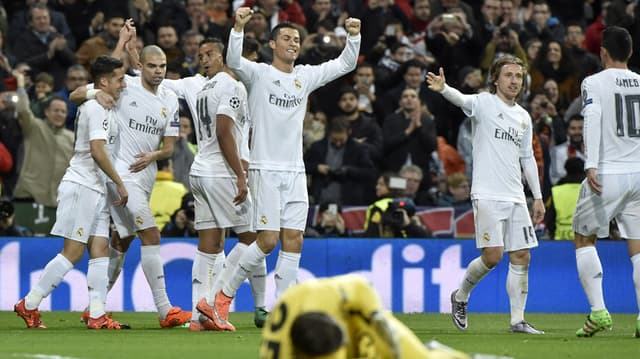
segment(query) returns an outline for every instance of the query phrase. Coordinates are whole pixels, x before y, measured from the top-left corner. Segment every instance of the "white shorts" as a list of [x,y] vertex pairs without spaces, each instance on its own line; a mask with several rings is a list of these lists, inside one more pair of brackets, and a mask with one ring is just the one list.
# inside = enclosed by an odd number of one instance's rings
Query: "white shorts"
[[308,212],[308,198],[306,182],[306,174],[302,172],[259,170],[249,170],[249,186],[254,202],[254,209],[252,217],[253,229],[257,231],[261,230],[278,231],[283,228],[305,231]]
[[195,202],[195,229],[198,230],[216,228],[232,228],[237,233],[243,233],[249,231],[252,206],[251,196],[249,194],[246,200],[238,206],[234,205],[233,200],[237,193],[236,182],[235,178],[190,176],[189,179]]
[[585,179],[582,184],[573,219],[573,230],[581,235],[588,236],[596,234],[598,238],[604,238],[609,236],[609,223],[615,217],[621,237],[628,239],[640,239],[640,173],[631,173],[629,174],[600,174],[599,178],[603,191],[601,195],[595,194]]
[[89,238],[95,231],[96,220],[99,212],[105,203],[105,195],[87,187],[79,184],[67,181],[62,181],[58,189],[56,216],[56,222],[51,230],[51,234],[87,244]]
[[116,230],[121,238],[133,236],[139,231],[150,228],[157,227],[156,223],[149,206],[150,193],[144,190],[134,182],[123,182],[128,193],[128,201],[125,207],[113,205],[119,198],[116,185],[112,182],[107,182],[107,199],[109,210],[115,225]]
[[475,226],[476,242],[478,248],[493,247],[504,247],[505,252],[509,252],[536,247],[538,243],[528,209],[526,204],[513,202],[476,199],[472,201],[473,205]]
[[103,196],[104,200],[102,202],[101,208],[99,208],[96,217],[94,221],[94,225],[90,236],[109,238],[110,232],[110,220],[109,207],[107,203],[106,196]]

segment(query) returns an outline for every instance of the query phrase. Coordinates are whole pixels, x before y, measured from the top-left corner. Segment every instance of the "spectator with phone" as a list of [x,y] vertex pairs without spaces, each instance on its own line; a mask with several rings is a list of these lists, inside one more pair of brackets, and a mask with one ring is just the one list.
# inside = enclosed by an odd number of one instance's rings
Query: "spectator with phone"
[[351,237],[351,231],[346,228],[344,219],[342,216],[342,207],[335,203],[321,203],[318,208],[317,220],[315,225],[306,229],[305,233],[305,237],[321,238],[336,237]]

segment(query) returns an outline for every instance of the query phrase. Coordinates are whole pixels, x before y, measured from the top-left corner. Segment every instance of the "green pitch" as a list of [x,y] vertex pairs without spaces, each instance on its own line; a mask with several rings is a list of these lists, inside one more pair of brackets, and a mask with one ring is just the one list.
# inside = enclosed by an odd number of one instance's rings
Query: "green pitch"
[[[190,333],[187,328],[160,329],[155,315],[151,313],[115,313],[114,318],[135,328],[127,331],[90,331],[84,328],[79,321],[80,313],[56,312],[43,312],[43,321],[49,328],[45,330],[25,330],[22,320],[12,312],[0,312],[0,358],[49,359],[103,359],[140,358],[145,359],[168,358],[213,358],[217,359],[236,358],[256,358],[260,339],[260,331],[254,327],[251,313],[231,313],[230,318],[239,330],[235,333]],[[508,333],[508,314],[478,314],[470,313],[468,332],[460,332],[455,329],[448,315],[432,314],[398,315],[399,319],[405,323],[425,342],[433,339],[457,349],[468,352],[505,355],[520,359],[533,358],[553,359],[558,358],[640,358],[640,339],[632,338],[636,315],[613,314],[613,331],[598,334],[591,338],[575,338],[575,331],[584,323],[585,315],[528,314],[527,319],[539,329],[545,330],[547,335],[535,336]]]

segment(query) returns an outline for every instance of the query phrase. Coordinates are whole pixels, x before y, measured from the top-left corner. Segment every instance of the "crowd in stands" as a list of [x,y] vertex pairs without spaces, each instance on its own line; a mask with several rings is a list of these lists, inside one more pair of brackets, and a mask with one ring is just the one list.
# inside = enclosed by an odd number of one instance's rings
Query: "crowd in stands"
[[[472,123],[463,112],[426,87],[425,73],[443,67],[449,84],[468,94],[487,91],[487,72],[494,59],[509,53],[527,63],[529,74],[520,103],[528,109],[534,122],[534,150],[548,216],[542,238],[571,239],[567,227],[583,173],[579,161],[584,159],[580,91],[581,80],[601,69],[599,55],[602,30],[609,24],[624,26],[635,39],[640,32],[640,7],[632,0],[487,0],[473,1],[451,0],[77,0],[29,0],[0,2],[0,196],[15,202],[33,202],[55,208],[57,188],[72,153],[76,107],[69,99],[69,92],[92,81],[87,68],[96,57],[112,52],[125,19],[133,18],[138,32],[138,47],[155,43],[167,53],[167,78],[177,79],[201,72],[197,56],[198,43],[206,37],[228,38],[236,7],[252,6],[254,13],[244,32],[254,45],[255,61],[269,62],[272,57],[268,43],[270,29],[283,20],[297,24],[304,35],[298,64],[316,64],[339,55],[346,38],[344,22],[348,16],[362,19],[362,46],[356,71],[321,88],[311,96],[304,124],[304,157],[308,178],[310,202],[320,207],[307,236],[353,236],[340,214],[347,206],[368,206],[364,234],[379,237],[427,237],[432,230],[415,215],[417,206],[452,206],[470,209]],[[189,110],[181,105],[180,136],[171,160],[159,166],[157,190],[173,195],[158,206],[158,218],[166,225],[162,235],[194,236],[188,193],[188,172],[197,145]],[[16,96],[14,71],[25,74],[28,99]],[[629,66],[640,69],[640,49],[635,48]],[[2,219],[11,218],[14,208],[2,203]]]

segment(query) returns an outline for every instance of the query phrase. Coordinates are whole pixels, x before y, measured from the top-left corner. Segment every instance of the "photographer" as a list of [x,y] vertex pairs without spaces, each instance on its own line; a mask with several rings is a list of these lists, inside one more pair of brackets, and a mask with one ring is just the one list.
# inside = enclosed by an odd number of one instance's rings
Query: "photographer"
[[376,187],[376,192],[381,198],[368,207],[366,214],[366,220],[364,237],[373,238],[423,238],[430,237],[431,233],[423,227],[419,218],[415,214],[416,210],[414,202],[410,199],[405,197],[400,197],[406,187],[406,179],[399,177],[393,177],[388,174],[379,177]]

